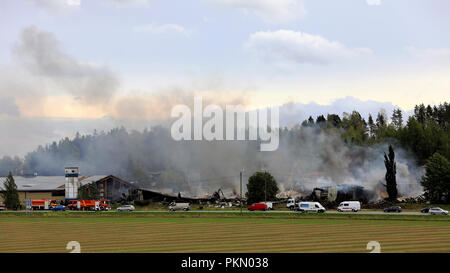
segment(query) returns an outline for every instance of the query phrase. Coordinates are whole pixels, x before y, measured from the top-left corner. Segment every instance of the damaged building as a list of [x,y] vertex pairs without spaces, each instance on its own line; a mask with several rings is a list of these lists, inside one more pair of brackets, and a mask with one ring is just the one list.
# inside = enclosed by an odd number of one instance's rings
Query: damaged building
[[[79,190],[89,190],[89,187],[84,188],[82,187],[95,185],[99,199],[109,200],[114,203],[130,202],[138,200],[147,200],[150,202],[167,202],[178,201],[201,204],[205,204],[209,202],[214,202],[217,194],[194,197],[185,196],[180,193],[176,195],[140,187],[131,182],[125,180],[113,175],[87,175],[81,176],[77,167],[66,167],[64,176],[40,176],[36,173],[29,176],[13,176],[16,183],[20,201],[23,205],[26,199],[41,199],[56,200],[66,202],[73,199],[78,199]],[[223,192],[221,197],[219,197],[220,201],[230,201],[230,199],[224,199]],[[7,177],[0,177],[0,181],[4,181]],[[1,194],[0,201],[3,201]]]
[[338,185],[322,187],[314,188],[311,194],[304,199],[319,201],[323,201],[339,203],[343,201],[359,201],[363,203],[367,203],[376,199],[378,194],[374,191],[365,189],[364,187],[358,185],[342,184],[338,184]]

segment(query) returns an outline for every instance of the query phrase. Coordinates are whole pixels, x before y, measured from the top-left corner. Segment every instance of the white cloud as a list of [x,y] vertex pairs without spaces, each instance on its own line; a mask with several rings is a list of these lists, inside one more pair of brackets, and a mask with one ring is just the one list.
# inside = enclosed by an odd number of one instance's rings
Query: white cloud
[[[83,0],[28,0],[39,6],[51,11],[62,12],[74,10],[78,10],[82,5]],[[118,5],[126,4],[137,5],[147,5],[149,0],[103,0],[109,4]]]
[[303,0],[244,0],[246,1],[238,0],[206,0],[209,2],[214,3],[218,5],[236,9],[243,11],[246,14],[253,13],[260,17],[264,20],[270,22],[286,22],[291,21],[297,18],[302,18],[306,13],[304,6]]
[[363,100],[348,95],[347,97],[335,99],[330,104],[319,104],[314,102],[306,103],[296,103],[292,102],[283,104],[280,108],[280,123],[283,126],[292,126],[306,119],[311,115],[314,119],[320,115],[335,114],[342,116],[344,112],[350,113],[354,110],[358,111],[362,116],[363,118],[368,119],[369,113],[373,116],[383,110],[387,112],[389,117],[393,110],[398,107],[391,102],[383,102],[372,100]]
[[381,0],[366,0],[367,4],[373,6],[377,6],[381,5]]
[[155,34],[178,33],[189,37],[190,33],[191,32],[187,30],[182,26],[175,24],[164,24],[160,25],[156,24],[150,24],[148,25],[143,25],[135,26],[132,28],[133,32],[143,32]]
[[39,6],[51,11],[61,12],[75,10],[79,9],[81,5],[81,0],[28,0]]
[[450,48],[446,48],[430,49],[432,48],[424,49],[419,49],[415,47],[411,46],[407,47],[406,46],[406,51],[412,56],[419,59],[426,61],[438,62],[449,61],[450,61]]
[[106,0],[109,2],[116,4],[133,4],[144,5],[148,4],[148,0]]
[[367,56],[373,54],[371,50],[367,48],[360,48],[350,49],[338,42],[334,41],[330,41],[323,37],[302,32],[297,32],[290,30],[280,30],[276,31],[262,31],[251,34],[248,40],[243,47],[254,53],[259,57],[266,60],[275,62],[284,61],[299,63],[327,64],[345,60],[353,59],[360,56]]
[[81,4],[81,0],[68,0],[66,1],[67,5],[72,6],[80,6]]

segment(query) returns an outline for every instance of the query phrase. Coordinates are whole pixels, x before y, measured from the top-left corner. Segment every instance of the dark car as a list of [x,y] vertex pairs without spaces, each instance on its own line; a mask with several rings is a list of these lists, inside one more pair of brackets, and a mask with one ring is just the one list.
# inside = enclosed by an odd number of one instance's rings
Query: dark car
[[386,209],[385,207],[384,212],[396,212],[400,213],[402,210],[403,209],[399,206],[392,206],[387,208]]

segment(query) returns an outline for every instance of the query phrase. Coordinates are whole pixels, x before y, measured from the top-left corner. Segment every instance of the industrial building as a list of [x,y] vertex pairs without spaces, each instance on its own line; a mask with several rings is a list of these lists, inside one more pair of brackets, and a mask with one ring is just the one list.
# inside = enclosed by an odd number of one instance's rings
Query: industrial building
[[[100,193],[99,194],[101,199],[106,199],[115,202],[129,198],[130,194],[137,190],[132,184],[113,175],[103,175],[79,176],[77,167],[70,167],[65,169],[65,176],[41,176],[37,175],[31,176],[14,176],[15,184],[16,182],[20,202],[24,203],[26,198],[35,199],[64,200],[76,199],[78,196],[78,190],[80,187],[90,183],[96,183]],[[1,189],[6,178],[7,177],[0,177],[0,189]],[[0,196],[0,200],[3,201],[1,195]],[[133,199],[137,197],[132,196]]]
[[[160,192],[152,189],[141,188],[131,183],[113,175],[102,175],[80,176],[78,167],[65,167],[65,176],[40,176],[36,174],[32,176],[13,176],[16,183],[20,201],[23,205],[26,199],[42,199],[64,201],[78,199],[79,188],[88,184],[95,183],[98,190],[98,198],[104,200],[108,200],[114,203],[124,201],[128,202],[138,200],[147,200],[151,202],[163,202],[180,201],[192,203],[204,203],[218,199],[231,201],[230,200],[219,197],[209,196],[191,197],[183,196]],[[3,182],[7,177],[0,177],[0,191],[2,190]],[[0,196],[0,201],[3,201],[1,195]]]

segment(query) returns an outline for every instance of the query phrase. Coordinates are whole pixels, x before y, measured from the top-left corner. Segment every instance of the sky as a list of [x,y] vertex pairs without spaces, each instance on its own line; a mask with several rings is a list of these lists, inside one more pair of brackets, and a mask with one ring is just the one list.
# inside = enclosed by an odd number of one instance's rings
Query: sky
[[435,104],[450,100],[450,1],[438,0],[163,0],[1,0],[0,5],[0,128],[3,133],[0,137],[0,155],[22,155],[38,146],[78,132],[91,133],[93,129],[106,130],[122,125],[132,129],[140,129],[169,118],[171,107],[176,104],[193,104],[193,96],[203,96],[205,103],[225,104],[242,104],[248,109],[278,105],[286,115],[286,123],[301,119],[321,111],[342,113],[353,109],[364,112],[399,107],[407,113],[418,103]]

